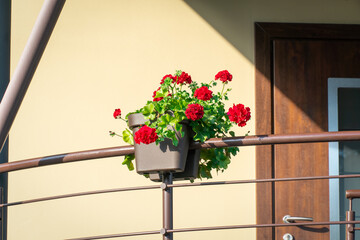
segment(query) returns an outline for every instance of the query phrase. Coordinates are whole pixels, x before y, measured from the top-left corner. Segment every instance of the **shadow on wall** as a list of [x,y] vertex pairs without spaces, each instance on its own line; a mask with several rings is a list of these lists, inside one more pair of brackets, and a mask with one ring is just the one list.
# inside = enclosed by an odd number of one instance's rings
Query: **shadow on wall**
[[356,0],[341,0],[323,1],[303,0],[300,2],[285,0],[240,0],[184,0],[185,3],[195,11],[252,63],[254,63],[254,22],[260,22],[315,23],[331,23],[360,24],[360,18],[358,13],[360,8],[360,1]]
[[[297,41],[301,38],[304,28],[297,28],[298,36],[292,35],[290,30],[289,38],[298,40],[277,41],[276,46],[277,53],[273,59],[269,56],[265,56],[266,59],[272,59],[264,69],[257,69],[270,80],[271,76],[278,79],[272,82],[278,91],[278,96],[284,96],[280,102],[286,102],[283,107],[287,107],[292,104],[301,110],[308,119],[315,122],[320,131],[327,130],[327,118],[322,116],[327,116],[327,78],[332,77],[360,77],[357,67],[360,54],[358,43],[350,41],[321,41],[317,40]],[[360,2],[353,0],[333,0],[325,5],[323,1],[302,0],[301,3],[285,0],[268,1],[264,0],[198,0],[194,1],[188,0],[183,1],[196,12],[253,64],[255,63],[254,54],[255,49],[254,40],[254,22],[303,23],[354,24],[360,24],[359,16]],[[296,88],[292,88],[297,83],[305,89],[311,89],[316,96],[323,96],[317,99],[306,97]],[[272,67],[274,76],[263,71]],[[319,32],[327,33],[322,27],[317,26]],[[315,110],[314,106],[319,106],[322,112]],[[267,43],[269,47],[276,41]],[[346,64],[338,65],[337,62]],[[343,35],[340,33],[338,38]]]
[[[251,1],[227,0],[223,1],[215,0],[199,0],[195,1],[187,0],[183,1],[195,11],[205,20],[228,41],[243,55],[251,62],[254,63],[253,48],[252,50],[253,42],[253,22],[251,22],[251,15],[245,11],[251,9]],[[251,36],[249,39],[249,32]]]

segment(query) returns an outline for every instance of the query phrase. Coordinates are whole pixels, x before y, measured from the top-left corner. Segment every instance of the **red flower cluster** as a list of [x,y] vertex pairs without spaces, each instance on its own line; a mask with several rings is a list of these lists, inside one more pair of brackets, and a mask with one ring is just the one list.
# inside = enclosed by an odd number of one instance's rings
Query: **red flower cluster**
[[209,87],[203,86],[202,87],[195,90],[194,96],[198,99],[206,101],[211,99],[213,97],[212,95],[212,91],[207,88]]
[[167,75],[165,75],[162,79],[160,83],[161,84],[163,84],[166,78],[168,78],[168,77],[172,79],[172,83],[176,82],[176,77],[172,76],[174,75],[169,74]]
[[187,110],[186,108],[185,114],[187,118],[194,121],[202,118],[204,114],[204,107],[199,104],[189,104]]
[[113,115],[115,119],[119,119],[121,116],[121,109],[115,109],[114,113],[113,114]]
[[146,125],[143,125],[135,134],[134,139],[135,143],[140,144],[141,142],[145,144],[149,144],[154,142],[156,141],[158,137],[155,128],[151,128]]
[[219,80],[225,83],[232,80],[232,75],[226,70],[225,70],[218,72],[215,76],[215,80],[221,79]]
[[176,83],[178,84],[182,84],[186,83],[191,84],[192,80],[190,75],[184,72],[182,72],[180,76],[177,79]]
[[246,125],[246,122],[251,118],[251,114],[249,106],[245,108],[243,104],[237,104],[236,106],[234,103],[232,108],[229,108],[229,110],[227,114],[229,117],[230,121],[234,122],[238,124],[238,126],[242,127]]

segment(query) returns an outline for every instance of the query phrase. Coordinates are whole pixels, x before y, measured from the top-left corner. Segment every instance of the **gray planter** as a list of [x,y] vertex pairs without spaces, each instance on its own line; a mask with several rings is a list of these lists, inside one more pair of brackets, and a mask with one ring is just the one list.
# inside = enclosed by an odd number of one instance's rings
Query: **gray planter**
[[[192,180],[196,179],[198,175],[198,171],[200,156],[200,149],[195,149],[197,150],[189,150],[188,152],[185,169],[183,172],[177,172],[173,173],[173,180]],[[162,173],[160,172],[156,172],[154,173],[150,173],[149,176],[152,181],[157,182],[162,182]]]
[[[162,172],[174,172],[174,180],[193,179],[197,177],[198,165],[200,158],[200,150],[189,150],[189,133],[187,124],[183,124],[183,130],[185,134],[183,138],[179,132],[179,142],[178,146],[174,146],[171,140],[167,139],[156,146],[156,143],[146,144],[135,144],[135,159],[136,171],[140,174],[149,174],[152,181],[161,181]],[[136,133],[145,122],[143,115],[139,113],[128,115],[128,123],[134,134]]]

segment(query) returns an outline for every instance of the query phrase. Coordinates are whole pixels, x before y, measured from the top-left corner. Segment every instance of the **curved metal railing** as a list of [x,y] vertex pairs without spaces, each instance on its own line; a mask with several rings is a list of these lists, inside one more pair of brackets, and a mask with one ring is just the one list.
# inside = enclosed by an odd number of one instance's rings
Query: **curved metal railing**
[[[191,144],[190,149],[209,148],[239,146],[247,146],[266,145],[281,144],[302,143],[321,142],[344,141],[349,141],[360,140],[360,131],[345,131],[341,132],[326,132],[316,133],[294,134],[279,134],[269,135],[247,136],[223,138],[214,138],[202,143],[195,142]],[[130,145],[125,146],[106,148],[75,152],[55,155],[29,159],[0,164],[0,173],[14,171],[31,168],[50,165],[95,159],[111,157],[122,156],[134,153],[134,147]]]
[[[192,143],[190,149],[209,148],[237,146],[271,145],[276,144],[306,143],[315,142],[350,141],[360,140],[360,131],[346,131],[344,132],[330,132],[299,134],[265,135],[257,136],[235,137],[219,139],[211,139],[203,143]],[[282,178],[238,180],[189,183],[183,183],[173,184],[170,182],[146,186],[120,188],[74,193],[33,199],[0,204],[0,208],[59,199],[66,198],[108,193],[155,189],[162,189],[165,202],[170,201],[172,206],[172,195],[165,196],[166,192],[170,189],[181,187],[189,187],[234,184],[255,184],[273,182],[298,181],[306,181],[324,179],[333,179],[360,178],[360,174],[353,174],[351,175],[321,176]],[[27,159],[13,162],[0,164],[0,173],[27,169],[58,164],[112,157],[121,156],[134,153],[134,146],[123,146],[121,147],[115,147],[68,153],[49,156],[38,158]],[[220,230],[230,229],[253,228],[276,227],[301,226],[329,225],[340,224],[360,224],[360,221],[335,221],[321,222],[272,224],[259,224],[201,227],[173,229],[171,219],[171,227],[156,230],[137,232],[75,238],[70,240],[82,240],[103,239],[119,237],[158,234],[162,234],[164,239],[172,239],[172,234],[180,232]],[[163,215],[167,215],[166,211],[173,211],[171,206],[171,210],[163,208]]]

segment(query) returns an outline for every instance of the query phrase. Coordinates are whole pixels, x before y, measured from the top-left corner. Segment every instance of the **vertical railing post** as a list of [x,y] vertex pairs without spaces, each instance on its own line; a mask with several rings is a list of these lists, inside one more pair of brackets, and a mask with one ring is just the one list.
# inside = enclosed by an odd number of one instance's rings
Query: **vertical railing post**
[[[352,200],[355,198],[360,198],[360,190],[346,190],[346,198],[349,199],[349,211],[346,211],[346,221],[355,221],[355,211],[352,210]],[[360,230],[355,228],[355,224],[346,224],[345,228],[346,236],[346,240],[355,240],[355,230]]]
[[[346,240],[354,240],[355,238],[355,224],[346,224]],[[355,212],[350,210],[348,211],[346,211],[346,221],[355,221]]]
[[[346,224],[346,240],[354,240],[355,238],[355,224]],[[346,221],[354,221],[355,219],[355,213],[356,212],[352,211],[352,198],[349,198],[349,211],[346,211]]]
[[65,3],[65,0],[45,0],[42,8],[36,21],[27,43],[22,54],[18,64],[14,72],[10,82],[0,103],[0,152],[3,147],[8,135],[9,131],[30,83],[37,67],[54,28],[57,20]]
[[161,186],[162,190],[163,198],[163,230],[162,228],[161,232],[163,235],[163,240],[173,240],[173,233],[168,233],[167,230],[173,229],[173,189],[168,187],[169,184],[172,184],[173,178],[173,177],[172,173],[164,173],[163,176],[163,182]]

